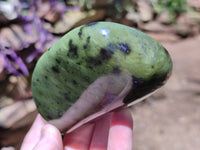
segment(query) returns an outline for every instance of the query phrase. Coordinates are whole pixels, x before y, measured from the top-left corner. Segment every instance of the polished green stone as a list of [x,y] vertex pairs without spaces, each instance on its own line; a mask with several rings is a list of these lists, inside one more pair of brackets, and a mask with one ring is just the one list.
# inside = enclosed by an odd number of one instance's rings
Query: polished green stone
[[127,96],[124,100],[124,103],[129,103],[153,91],[162,85],[168,77],[172,68],[172,62],[170,56],[163,46],[146,34],[140,31],[130,27],[115,23],[107,22],[94,22],[89,24],[83,25],[74,29],[65,35],[59,40],[47,51],[43,54],[37,63],[32,78],[32,91],[38,110],[43,116],[47,120],[58,118],[62,116],[71,105],[73,105],[87,87],[93,82],[103,75],[108,75],[114,73],[119,73],[125,71],[129,72],[133,79],[133,87]]

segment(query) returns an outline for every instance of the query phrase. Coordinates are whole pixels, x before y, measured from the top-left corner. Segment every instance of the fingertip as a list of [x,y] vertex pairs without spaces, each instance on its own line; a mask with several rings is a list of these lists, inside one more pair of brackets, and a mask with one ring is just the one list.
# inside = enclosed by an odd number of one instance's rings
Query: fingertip
[[113,113],[110,126],[108,141],[108,150],[118,149],[122,150],[121,149],[131,150],[132,148],[132,139],[133,135],[132,131],[133,127],[133,122],[131,114],[128,110],[120,110],[118,111]]
[[123,109],[115,112],[114,111],[112,117],[111,124],[110,126],[112,127],[116,125],[120,125],[128,127],[131,129],[133,129],[133,121],[132,116],[129,110],[127,109]]
[[108,136],[109,132],[110,124],[112,113],[109,113],[105,115],[95,121],[95,124],[93,134],[90,145],[90,149],[93,150],[103,150],[107,149],[108,140]]
[[33,148],[39,140],[41,135],[41,131],[42,127],[46,124],[46,122],[42,117],[40,114],[38,114],[35,119],[33,124],[32,125],[30,129],[26,135],[23,141],[21,148],[21,150],[28,150]]
[[35,150],[40,150],[41,148],[44,149],[53,150],[55,149],[62,150],[62,146],[63,147],[61,135],[58,129],[52,125],[48,124],[44,125],[41,131],[41,136],[39,141],[36,145],[34,149]]
[[55,136],[60,135],[60,133],[58,129],[52,125],[51,124],[47,124],[44,126],[43,127],[41,131],[41,136],[45,136],[47,135],[50,136],[48,135]]
[[94,124],[92,123],[84,125],[83,126],[70,133],[66,134],[64,138],[64,149],[67,150],[88,150],[90,144],[91,138],[93,134]]

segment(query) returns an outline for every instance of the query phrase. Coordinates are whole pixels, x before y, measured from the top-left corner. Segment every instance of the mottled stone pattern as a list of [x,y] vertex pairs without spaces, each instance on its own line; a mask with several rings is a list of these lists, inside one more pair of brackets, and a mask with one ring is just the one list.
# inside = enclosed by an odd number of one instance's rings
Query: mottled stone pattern
[[163,47],[149,36],[135,29],[120,24],[105,22],[95,22],[78,27],[68,33],[58,41],[47,51],[43,55],[38,62],[34,71],[32,79],[32,89],[34,98],[39,111],[43,116],[47,120],[61,117],[64,112],[76,101],[87,87],[98,78],[104,75],[115,73],[119,73],[122,71],[128,71],[133,78],[134,87],[125,99],[124,102],[129,103],[135,99],[143,96],[154,90],[161,85],[166,79],[172,67],[172,63],[169,55]]

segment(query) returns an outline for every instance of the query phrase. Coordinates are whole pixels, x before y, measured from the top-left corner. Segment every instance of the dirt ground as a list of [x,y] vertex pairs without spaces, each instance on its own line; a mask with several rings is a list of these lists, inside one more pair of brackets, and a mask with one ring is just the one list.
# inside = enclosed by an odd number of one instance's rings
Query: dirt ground
[[131,110],[133,115],[134,121],[134,131],[133,146],[133,150],[199,150],[200,146],[200,79],[200,57],[200,36],[197,37],[193,38],[174,43],[161,42],[168,50],[172,57],[174,65],[172,75],[167,84],[147,100],[132,107]]

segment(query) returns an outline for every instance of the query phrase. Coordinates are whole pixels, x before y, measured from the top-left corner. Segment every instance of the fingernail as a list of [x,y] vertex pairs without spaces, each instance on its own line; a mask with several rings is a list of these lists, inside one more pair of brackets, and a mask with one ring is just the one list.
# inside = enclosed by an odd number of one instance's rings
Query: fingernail
[[74,150],[76,149],[66,146],[65,145],[65,150]]
[[132,129],[133,127],[133,122],[131,114],[129,110],[125,109],[124,109],[122,110],[121,110],[114,112],[113,113],[111,121],[111,127],[117,125],[121,125],[126,126]]
[[56,131],[55,127],[51,126],[53,125],[47,124],[44,126],[43,127],[41,131],[41,138],[45,137],[49,136],[47,137],[51,136],[55,136],[56,135]]

